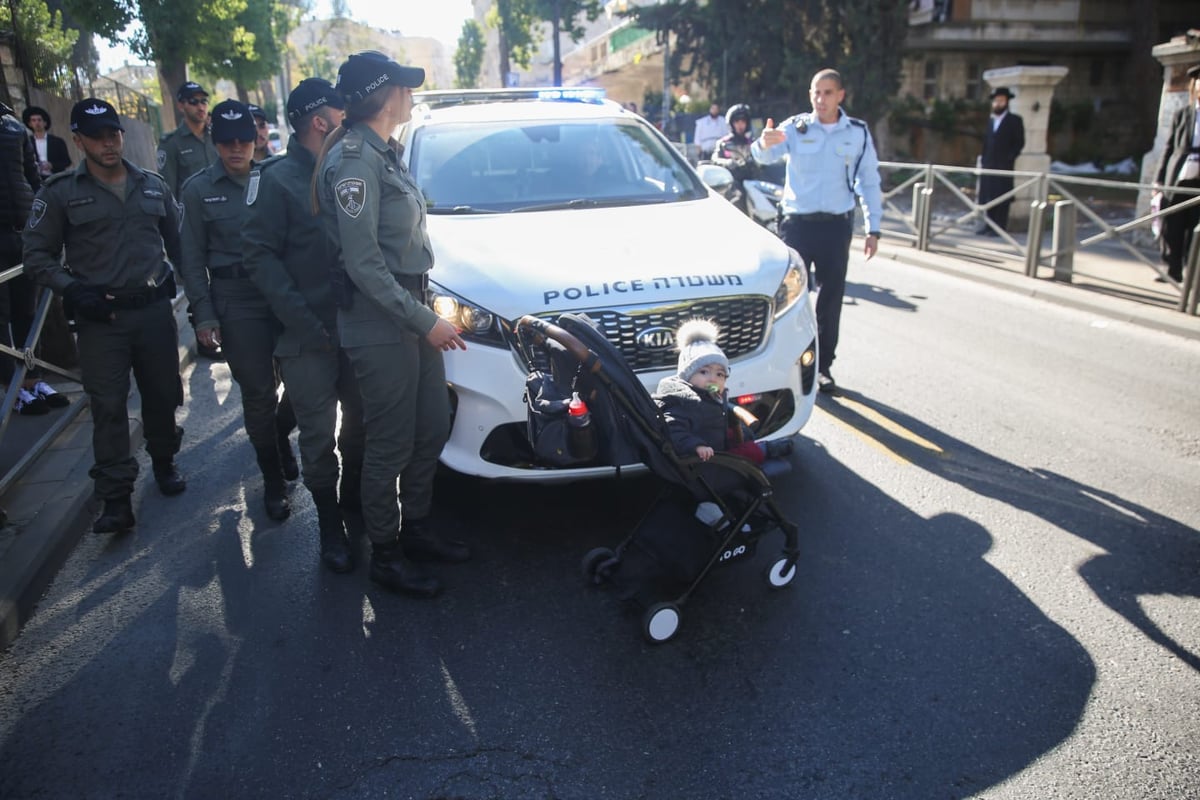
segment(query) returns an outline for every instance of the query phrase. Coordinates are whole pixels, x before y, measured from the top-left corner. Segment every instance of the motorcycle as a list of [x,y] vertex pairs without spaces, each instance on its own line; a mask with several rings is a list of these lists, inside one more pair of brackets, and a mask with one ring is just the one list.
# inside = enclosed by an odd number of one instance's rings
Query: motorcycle
[[[783,198],[784,185],[769,179],[783,176],[777,174],[782,171],[769,166],[754,165],[744,157],[735,157],[727,160],[728,165],[714,164],[728,170],[733,179],[718,190],[724,197],[753,220],[778,236],[778,224],[779,208]],[[748,173],[760,177],[737,177]]]

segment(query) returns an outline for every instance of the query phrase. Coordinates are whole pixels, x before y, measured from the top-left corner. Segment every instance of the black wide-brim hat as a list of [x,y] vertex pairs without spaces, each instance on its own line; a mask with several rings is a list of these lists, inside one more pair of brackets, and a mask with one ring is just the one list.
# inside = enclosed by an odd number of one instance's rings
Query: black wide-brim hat
[[335,87],[346,99],[351,101],[364,99],[374,92],[396,85],[412,88],[418,88],[425,80],[425,72],[423,68],[401,65],[379,51],[364,51],[349,56],[339,69]]
[[50,114],[43,108],[36,106],[29,106],[22,112],[22,122],[29,128],[30,117],[36,114],[40,116],[45,120],[45,130],[50,130],[52,123]]
[[991,91],[990,98],[994,98],[998,96],[1004,96],[1010,100],[1015,98],[1015,94],[1007,87],[999,87]]

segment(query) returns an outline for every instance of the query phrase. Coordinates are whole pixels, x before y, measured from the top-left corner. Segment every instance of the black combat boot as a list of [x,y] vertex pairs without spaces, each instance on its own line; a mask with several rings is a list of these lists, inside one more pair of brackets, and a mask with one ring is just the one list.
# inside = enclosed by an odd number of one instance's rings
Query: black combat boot
[[172,459],[153,459],[153,473],[160,493],[166,496],[172,496],[180,494],[186,490],[187,486],[186,481],[176,467]]
[[129,495],[116,498],[105,499],[103,505],[103,511],[93,526],[93,533],[120,533],[126,531],[135,525],[135,519],[132,509],[131,499]]
[[290,506],[287,496],[286,482],[283,476],[279,453],[276,446],[256,450],[257,461],[263,476],[264,496],[264,503],[267,514],[272,520],[280,521],[290,517]]
[[336,573],[347,573],[354,567],[350,543],[347,537],[341,510],[338,505],[335,488],[331,488],[311,490],[312,498],[318,514],[318,520],[320,540],[320,555],[322,563],[330,570]]
[[401,527],[400,542],[407,557],[414,561],[432,562],[461,563],[470,560],[471,554],[467,545],[462,541],[442,539],[434,533],[428,517],[417,519],[404,519]]
[[340,480],[338,504],[344,511],[361,512],[361,470],[343,467]]
[[421,571],[405,558],[403,550],[397,540],[387,544],[373,543],[369,569],[369,576],[371,581],[390,591],[431,599],[441,593],[443,586],[438,579]]
[[290,481],[298,480],[300,473],[300,469],[287,432],[280,429],[277,434],[277,439],[281,470],[284,478]]

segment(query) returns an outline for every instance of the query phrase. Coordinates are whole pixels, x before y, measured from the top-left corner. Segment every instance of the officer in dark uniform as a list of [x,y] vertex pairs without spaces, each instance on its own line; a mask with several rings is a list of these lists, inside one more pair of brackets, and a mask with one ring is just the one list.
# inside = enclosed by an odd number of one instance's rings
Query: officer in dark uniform
[[390,132],[412,117],[412,89],[424,82],[424,70],[400,65],[378,52],[352,54],[339,70],[337,87],[346,99],[346,122],[326,140],[315,178],[323,218],[340,245],[340,265],[349,288],[338,311],[338,334],[354,368],[362,396],[367,437],[362,476],[362,509],[367,534],[372,544],[370,579],[389,590],[433,597],[442,590],[440,580],[416,571],[409,559],[464,561],[471,556],[465,544],[438,539],[430,523],[436,463],[449,434],[450,413],[442,351],[466,347],[456,328],[426,306],[427,271],[433,266],[432,248],[427,234],[424,197],[400,157]]
[[[209,132],[209,94],[197,83],[187,80],[178,89],[176,95],[176,107],[180,122],[178,127],[162,137],[157,153],[157,166],[175,198],[181,198],[182,183],[192,175],[219,160]],[[224,358],[219,348],[210,348],[197,340],[197,354],[220,362]],[[194,309],[188,308],[189,323],[195,324]]]
[[220,159],[185,181],[181,198],[185,210],[182,238],[183,260],[179,266],[184,288],[193,309],[198,340],[209,346],[221,346],[241,391],[245,430],[254,448],[264,483],[264,503],[269,518],[283,521],[290,513],[276,424],[278,380],[272,355],[280,326],[243,265],[241,230],[247,211],[248,190],[254,193],[250,176],[255,135],[254,119],[245,104],[229,99],[214,107],[212,133]]
[[182,431],[175,423],[175,410],[183,401],[177,350],[178,338],[170,300],[175,294],[174,279],[162,253],[178,264],[180,212],[163,178],[123,160],[123,127],[113,106],[89,97],[72,107],[71,123],[75,144],[84,155],[76,169],[51,176],[35,199],[24,235],[24,263],[37,281],[62,294],[77,323],[79,353],[84,389],[90,398],[95,463],[90,472],[105,507],[92,529],[99,533],[124,531],[135,524],[130,497],[139,468],[130,448],[127,403],[131,368],[141,397],[144,434],[159,489],[166,496],[180,493],[187,487],[172,461],[180,446]]
[[263,162],[272,156],[269,146],[269,123],[265,112],[260,106],[253,104],[247,104],[255,120],[256,130],[256,138],[253,158],[255,162]]
[[[351,571],[353,563],[338,497],[339,466],[337,450],[341,451],[341,506],[360,509],[360,482],[364,443],[361,400],[351,365],[337,338],[337,313],[330,278],[337,265],[337,245],[312,213],[309,193],[316,157],[327,134],[338,127],[344,117],[342,97],[327,80],[308,77],[291,92],[287,102],[288,117],[294,132],[287,152],[258,165],[249,178],[255,191],[247,196],[248,209],[242,232],[245,267],[284,327],[274,350],[296,413],[304,481],[317,508],[322,562],[335,573]],[[339,402],[341,406],[340,434],[338,426]]]

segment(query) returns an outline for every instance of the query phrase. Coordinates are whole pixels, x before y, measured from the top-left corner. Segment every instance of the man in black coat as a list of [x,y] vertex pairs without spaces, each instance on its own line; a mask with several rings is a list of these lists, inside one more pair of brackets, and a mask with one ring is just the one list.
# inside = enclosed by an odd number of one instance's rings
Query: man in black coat
[[66,143],[62,138],[49,133],[51,126],[51,117],[45,109],[35,106],[28,106],[22,114],[22,121],[33,133],[38,162],[39,174],[44,178],[52,174],[64,171],[71,166],[71,160]]
[[[1200,64],[1188,68],[1189,94],[1187,105],[1176,112],[1173,118],[1168,139],[1155,177],[1156,191],[1163,194],[1162,208],[1185,201],[1198,195],[1172,192],[1171,188],[1200,188],[1200,126],[1198,122],[1198,108],[1200,104]],[[1183,264],[1191,242],[1193,230],[1200,221],[1200,205],[1194,205],[1186,209],[1163,217],[1162,238],[1163,256],[1168,268],[1168,276],[1178,283],[1183,280]]]
[[[980,166],[984,169],[1010,171],[1014,169],[1015,160],[1025,146],[1025,135],[1022,117],[1009,111],[1009,102],[1015,95],[1006,87],[999,87],[992,92],[992,114],[985,137]],[[980,179],[978,202],[983,205],[1013,189],[1014,183],[1012,176],[982,175]],[[1011,203],[1011,198],[996,205],[987,211],[988,218],[1000,229],[1006,229]],[[992,226],[985,224],[978,232],[984,235],[998,236]]]

